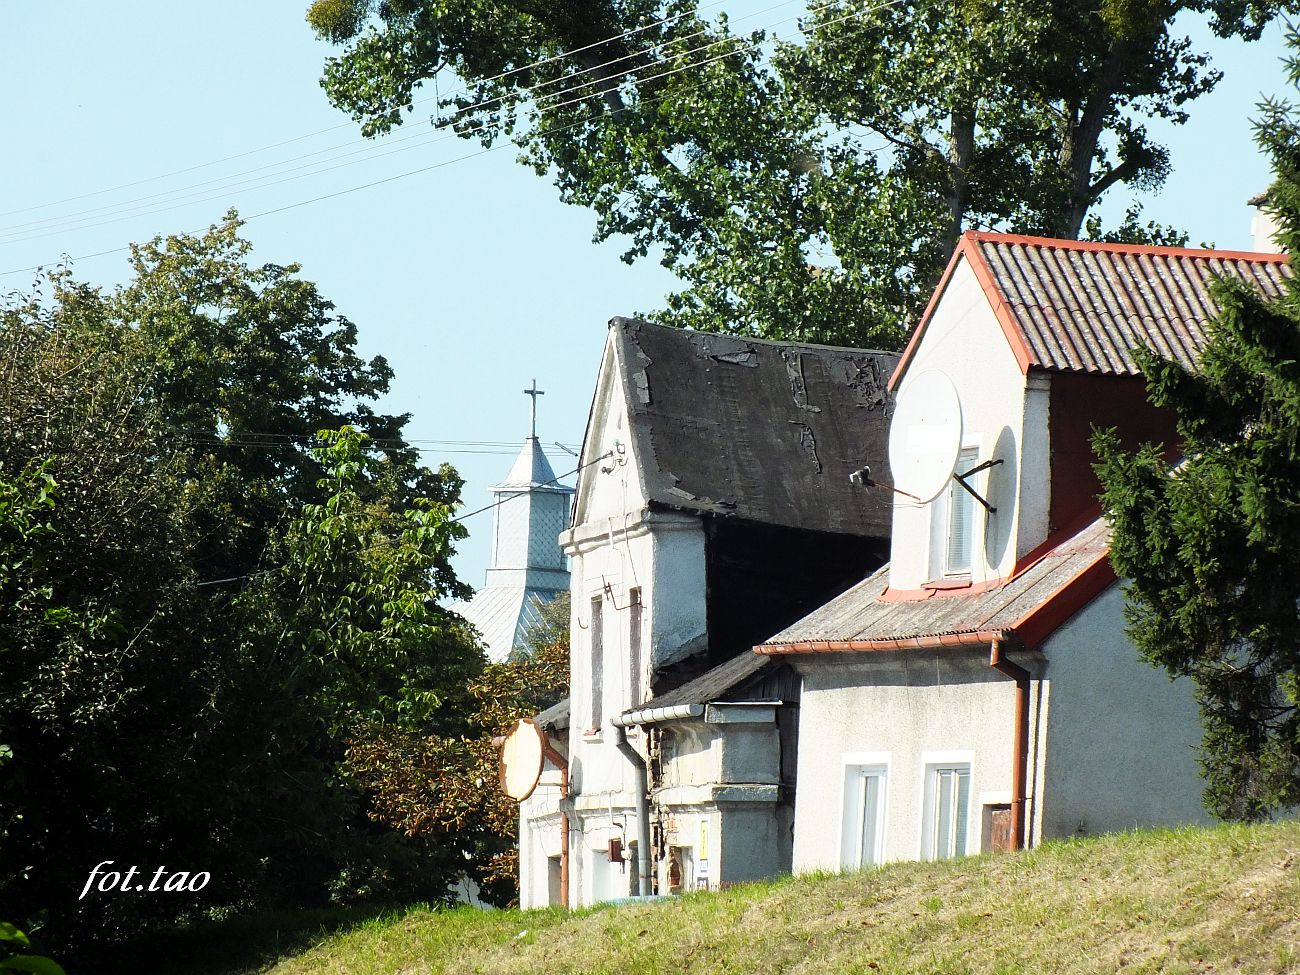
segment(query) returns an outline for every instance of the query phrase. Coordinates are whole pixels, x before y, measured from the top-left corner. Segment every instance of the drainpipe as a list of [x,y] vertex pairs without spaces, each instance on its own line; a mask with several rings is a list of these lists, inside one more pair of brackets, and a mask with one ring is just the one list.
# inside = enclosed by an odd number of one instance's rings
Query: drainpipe
[[638,896],[646,897],[651,895],[649,785],[646,761],[627,740],[625,727],[616,718],[614,722],[616,747],[632,764],[636,773],[637,839]]
[[560,772],[560,824],[561,836],[560,859],[560,899],[566,909],[570,907],[569,896],[569,819],[567,811],[567,803],[569,795],[569,776],[567,759],[553,746],[549,738],[543,734],[543,754]]
[[1025,821],[1027,784],[1029,686],[1030,676],[1029,671],[1006,658],[1003,653],[1003,639],[996,637],[991,641],[990,666],[1016,682],[1014,721],[1014,735],[1015,739],[1012,762],[1013,795],[1012,804],[1011,845],[1013,849],[1023,849],[1026,845],[1027,825]]

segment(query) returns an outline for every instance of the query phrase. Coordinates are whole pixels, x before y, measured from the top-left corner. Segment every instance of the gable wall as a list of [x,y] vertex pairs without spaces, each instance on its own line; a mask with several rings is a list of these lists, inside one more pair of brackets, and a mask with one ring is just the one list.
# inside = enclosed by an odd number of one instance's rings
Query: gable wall
[[[1001,456],[1005,463],[973,478],[974,486],[986,497],[1017,499],[1011,506],[997,502],[999,513],[986,518],[983,507],[976,505],[971,581],[977,583],[1008,576],[1017,558],[1046,538],[1048,505],[1047,384],[1029,381],[1021,371],[986,296],[966,259],[956,265],[903,379],[902,392],[910,379],[932,369],[945,373],[956,388],[963,410],[963,447],[975,448],[978,462]],[[891,559],[891,589],[914,590],[941,577],[947,528],[947,491],[923,506],[895,494]]]
[[1203,784],[1196,759],[1201,732],[1190,680],[1171,681],[1166,673],[1142,661],[1124,633],[1122,586],[1117,583],[1068,621],[1043,646],[1048,660],[1045,673],[1052,690],[1046,730],[1046,779],[1043,792],[1043,836],[1050,838],[1151,826],[1203,823],[1210,821],[1201,804]]
[[[610,718],[648,698],[651,670],[704,646],[706,635],[704,531],[699,516],[647,510],[639,464],[628,430],[626,396],[613,342],[606,351],[583,453],[584,464],[612,449],[615,457],[586,468],[579,489],[574,525],[562,538],[571,562],[571,662],[570,781],[575,803],[571,864],[571,900],[575,906],[589,904],[604,897],[627,895],[629,882],[623,864],[610,863],[604,853],[610,837],[635,838],[634,772],[629,760],[617,750]],[[592,684],[592,598],[601,598],[602,704],[598,718],[594,715]],[[630,651],[632,643],[630,589],[640,588],[642,601],[640,696],[633,699]],[[628,739],[644,753],[640,733],[630,729]]]

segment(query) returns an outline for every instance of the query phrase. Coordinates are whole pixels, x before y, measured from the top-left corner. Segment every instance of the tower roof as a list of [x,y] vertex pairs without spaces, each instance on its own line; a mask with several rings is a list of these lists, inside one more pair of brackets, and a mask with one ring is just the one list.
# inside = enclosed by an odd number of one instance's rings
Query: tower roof
[[528,437],[525,442],[512,467],[504,480],[491,486],[489,490],[493,492],[506,492],[530,490],[569,494],[573,493],[573,489],[556,482],[556,476],[536,437]]

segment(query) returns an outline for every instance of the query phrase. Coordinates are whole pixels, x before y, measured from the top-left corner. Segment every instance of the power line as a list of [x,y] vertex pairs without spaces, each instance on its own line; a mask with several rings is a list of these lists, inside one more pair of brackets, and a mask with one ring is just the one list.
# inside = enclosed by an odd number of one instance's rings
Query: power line
[[[240,217],[243,222],[328,200],[416,175],[422,174],[477,157],[506,146],[500,143],[468,154],[340,190]],[[762,41],[739,45],[724,54],[636,80],[643,82],[658,79],[708,65],[732,56],[754,50]],[[821,27],[832,26],[857,16],[894,6],[903,0],[889,0],[885,3],[851,13],[826,23]],[[130,244],[76,256],[72,260],[81,261],[129,250]],[[540,131],[540,136],[566,131],[590,122],[589,118]],[[40,271],[44,265],[0,271],[0,276]],[[642,100],[642,106],[666,100],[670,95],[666,94]],[[558,105],[546,106],[551,110],[585,100],[591,96],[584,96]],[[142,216],[165,211],[177,207],[161,207],[155,210],[130,215]],[[703,87],[702,83],[671,94],[677,95]],[[117,220],[108,220],[77,229],[91,229]],[[300,177],[291,177],[263,185],[268,186]],[[834,0],[825,6],[836,5]],[[38,239],[34,236],[23,240]]]
[[[162,174],[133,181],[106,188],[31,206],[0,212],[0,217],[32,211],[105,194],[195,171],[299,142],[353,125],[354,119],[295,137]],[[487,78],[476,84],[489,84],[522,72],[561,60],[590,49],[608,44],[678,20],[688,15],[692,11],[683,11],[642,26],[514,68]],[[712,3],[695,8],[695,12],[719,6],[727,0],[716,0]],[[449,91],[448,96],[471,90],[468,85]],[[438,99],[423,98],[411,101],[412,106]]]
[[[485,506],[448,520],[449,524],[459,523],[469,518],[500,506],[530,493],[534,489],[558,484],[561,480],[579,473],[586,468],[608,459],[613,456],[612,452],[608,452],[589,461],[579,465],[574,469],[549,480],[531,486],[530,491],[511,494]],[[251,579],[279,571],[284,566],[273,567],[245,574],[194,583],[196,587],[204,587]],[[370,552],[397,544],[398,539],[391,539],[364,547],[360,552]]]
[[[60,235],[68,230],[83,230],[218,199],[231,191],[260,189],[340,169],[455,138],[454,132],[439,136],[436,129],[432,132],[419,132],[386,141],[387,146],[417,140],[416,144],[379,151],[376,145],[361,139],[362,145],[334,157],[282,170],[289,163],[347,149],[353,141],[222,177],[77,212],[13,224],[0,229],[0,243],[20,243]],[[439,121],[438,128],[446,128],[462,115],[491,107],[512,98],[533,94],[543,111],[553,111],[594,97],[590,92],[548,105],[541,99],[558,99],[587,87],[590,82],[574,80],[603,68],[642,56],[645,52],[635,52],[503,95],[461,107],[450,118]],[[642,83],[714,62],[719,59],[704,59],[669,72],[638,78],[634,71],[642,71],[727,44],[737,39],[729,35],[685,51],[664,54],[621,74],[620,78]],[[162,197],[175,197],[153,209],[132,206]],[[747,16],[756,16],[797,1],[784,0]],[[235,182],[241,176],[277,169],[282,172]],[[540,89],[559,84],[566,86],[554,92],[540,93]],[[833,0],[807,12],[815,13],[835,5]],[[785,18],[763,28],[768,29],[798,18]],[[703,28],[676,40],[682,40],[706,33]],[[326,165],[351,156],[362,158]],[[283,175],[308,170],[296,176]],[[215,194],[195,199],[205,193]]]

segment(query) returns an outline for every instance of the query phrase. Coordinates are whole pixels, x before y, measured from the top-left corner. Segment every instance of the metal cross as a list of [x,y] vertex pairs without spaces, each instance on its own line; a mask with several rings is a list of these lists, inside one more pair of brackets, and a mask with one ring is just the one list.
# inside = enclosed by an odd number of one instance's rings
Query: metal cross
[[537,388],[535,379],[533,379],[531,388],[521,391],[526,395],[531,396],[531,439],[536,439],[537,397],[545,394],[545,391],[539,390]]

